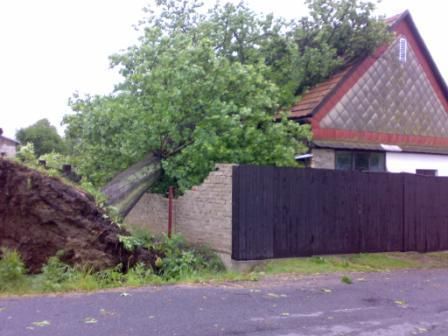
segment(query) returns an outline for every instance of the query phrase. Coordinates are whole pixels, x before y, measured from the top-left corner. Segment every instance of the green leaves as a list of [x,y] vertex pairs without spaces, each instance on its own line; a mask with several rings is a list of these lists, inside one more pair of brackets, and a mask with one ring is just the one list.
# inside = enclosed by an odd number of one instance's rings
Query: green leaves
[[26,128],[23,128],[16,132],[16,137],[20,143],[24,145],[28,143],[32,143],[34,147],[35,153],[38,158],[41,155],[53,152],[64,153],[66,149],[65,145],[62,139],[57,132],[56,128],[50,124],[50,123],[47,119],[43,119],[38,121],[34,124]]
[[176,182],[182,191],[201,182],[217,162],[246,163],[282,166],[297,166],[294,156],[304,152],[311,135],[308,127],[284,119],[273,121],[279,110],[287,110],[298,94],[327,77],[340,67],[372,50],[387,39],[384,25],[372,17],[372,4],[353,0],[309,0],[311,17],[291,22],[255,13],[243,3],[217,5],[205,15],[196,1],[172,0],[157,0],[157,14],[147,8],[148,16],[140,27],[142,34],[139,44],[111,57],[112,66],[117,67],[125,78],[111,95],[100,97],[73,97],[70,104],[75,113],[66,117],[67,137],[78,160],[77,165],[82,174],[97,185],[101,185],[151,152],[162,158],[163,178],[170,183]]
[[[26,281],[25,276],[26,270],[25,265],[20,256],[18,252],[2,248],[0,251],[0,292],[3,291],[17,289]],[[0,309],[1,312],[1,306]]]
[[300,85],[296,87],[296,93],[300,94],[307,88],[323,80],[337,70],[371,53],[377,48],[390,40],[391,34],[387,32],[387,27],[382,18],[374,17],[375,4],[369,1],[349,0],[306,0],[310,13],[310,17],[305,17],[299,20],[292,34],[298,50],[298,61],[303,67],[304,71],[300,79]]

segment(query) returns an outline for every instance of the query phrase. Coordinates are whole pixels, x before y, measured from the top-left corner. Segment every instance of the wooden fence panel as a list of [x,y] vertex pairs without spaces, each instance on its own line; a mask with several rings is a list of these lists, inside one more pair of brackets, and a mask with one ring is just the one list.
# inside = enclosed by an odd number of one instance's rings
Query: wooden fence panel
[[[363,185],[363,191],[360,199],[362,199],[362,212],[363,216],[359,219],[361,228],[361,246],[360,250],[363,252],[382,252],[401,251],[403,240],[403,205],[402,178],[398,175],[379,173],[372,173],[370,174],[364,174],[361,178]],[[388,236],[388,240],[383,238]]]
[[[310,172],[314,177],[318,184],[309,188],[310,189],[314,188],[318,189],[318,195],[309,200],[315,205],[313,215],[315,219],[311,229],[313,233],[312,242],[313,240],[312,249],[313,254],[333,254],[354,252],[359,249],[357,238],[359,233],[357,221],[352,220],[353,214],[351,206],[357,203],[355,191],[357,190],[356,181],[351,181],[351,175],[343,171],[339,179],[333,179],[332,171],[320,171],[316,170]],[[332,244],[331,241],[337,241],[337,244]]]
[[[274,240],[273,250],[274,256],[278,258],[287,257],[292,254],[299,253],[303,255],[312,255],[312,250],[311,242],[312,234],[311,230],[313,217],[312,215],[313,209],[309,201],[311,197],[305,193],[316,191],[306,187],[307,180],[305,174],[294,169],[288,168],[289,169],[276,170],[275,194],[274,199],[275,204],[273,228]],[[304,216],[305,209],[311,212],[309,216]]]
[[402,175],[403,183],[403,197],[404,203],[403,216],[404,220],[403,239],[403,247],[402,251],[419,251],[419,243],[418,238],[421,233],[419,230],[421,227],[419,223],[418,212],[416,209],[418,208],[417,191],[417,185],[416,180],[413,176],[408,174]]
[[438,208],[438,217],[437,221],[439,226],[440,243],[439,250],[443,251],[448,249],[448,204],[447,206],[448,200],[448,178],[439,179],[435,182],[437,183],[437,192],[434,198],[438,201],[433,205]]
[[234,167],[233,194],[233,241],[232,255],[241,260],[273,258],[274,256],[272,247],[273,245],[273,200],[274,194],[273,192],[274,180],[273,176],[275,169],[271,167],[260,167],[256,170],[250,169],[250,166],[239,166]]
[[242,260],[348,253],[406,251],[435,251],[448,250],[448,178],[428,177],[404,174],[346,172],[329,170],[262,167],[256,166],[239,166],[234,168],[233,187],[233,259]]
[[425,236],[425,252],[447,250],[448,248],[448,211],[447,207],[448,195],[448,180],[443,178],[420,176],[418,181],[419,181],[421,187],[425,191],[418,194],[420,202],[425,205],[419,210],[421,212],[422,224],[425,228],[426,235]]

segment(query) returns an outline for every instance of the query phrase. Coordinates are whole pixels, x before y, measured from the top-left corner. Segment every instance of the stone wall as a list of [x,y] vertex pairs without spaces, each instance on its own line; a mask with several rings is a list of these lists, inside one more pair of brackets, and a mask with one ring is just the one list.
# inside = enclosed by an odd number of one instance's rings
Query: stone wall
[[314,148],[312,151],[313,156],[311,162],[311,168],[330,169],[335,169],[335,151],[332,149],[326,149]]
[[[201,185],[193,188],[174,201],[174,231],[181,234],[190,242],[204,244],[216,251],[230,255],[231,251],[232,229],[232,164],[219,164]],[[125,223],[132,227],[149,229],[152,233],[167,232],[168,212],[168,200],[158,195],[146,193],[125,218]]]

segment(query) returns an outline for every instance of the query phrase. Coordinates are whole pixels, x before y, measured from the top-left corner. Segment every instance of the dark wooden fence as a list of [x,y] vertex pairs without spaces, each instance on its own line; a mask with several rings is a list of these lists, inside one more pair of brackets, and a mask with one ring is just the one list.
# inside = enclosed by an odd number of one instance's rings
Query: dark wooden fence
[[279,168],[255,166],[236,166],[233,173],[233,205],[232,258],[238,260],[247,260],[301,256],[370,252],[413,251],[425,252],[429,251],[448,250],[448,178],[421,176],[408,174],[367,173],[311,169]]

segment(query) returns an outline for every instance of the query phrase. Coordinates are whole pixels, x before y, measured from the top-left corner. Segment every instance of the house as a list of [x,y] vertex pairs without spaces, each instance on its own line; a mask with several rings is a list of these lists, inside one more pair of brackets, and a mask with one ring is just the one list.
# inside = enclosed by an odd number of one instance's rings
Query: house
[[3,131],[0,127],[0,157],[14,157],[16,154],[16,149],[19,144],[17,141],[11,139],[4,136],[3,135]]
[[290,118],[299,122],[310,124],[314,135],[310,154],[297,158],[308,160],[310,167],[349,170],[403,172],[448,176],[448,89],[408,11],[407,11],[386,21],[395,37],[389,45],[382,46],[371,55],[335,74],[326,81],[307,91],[292,109]]

